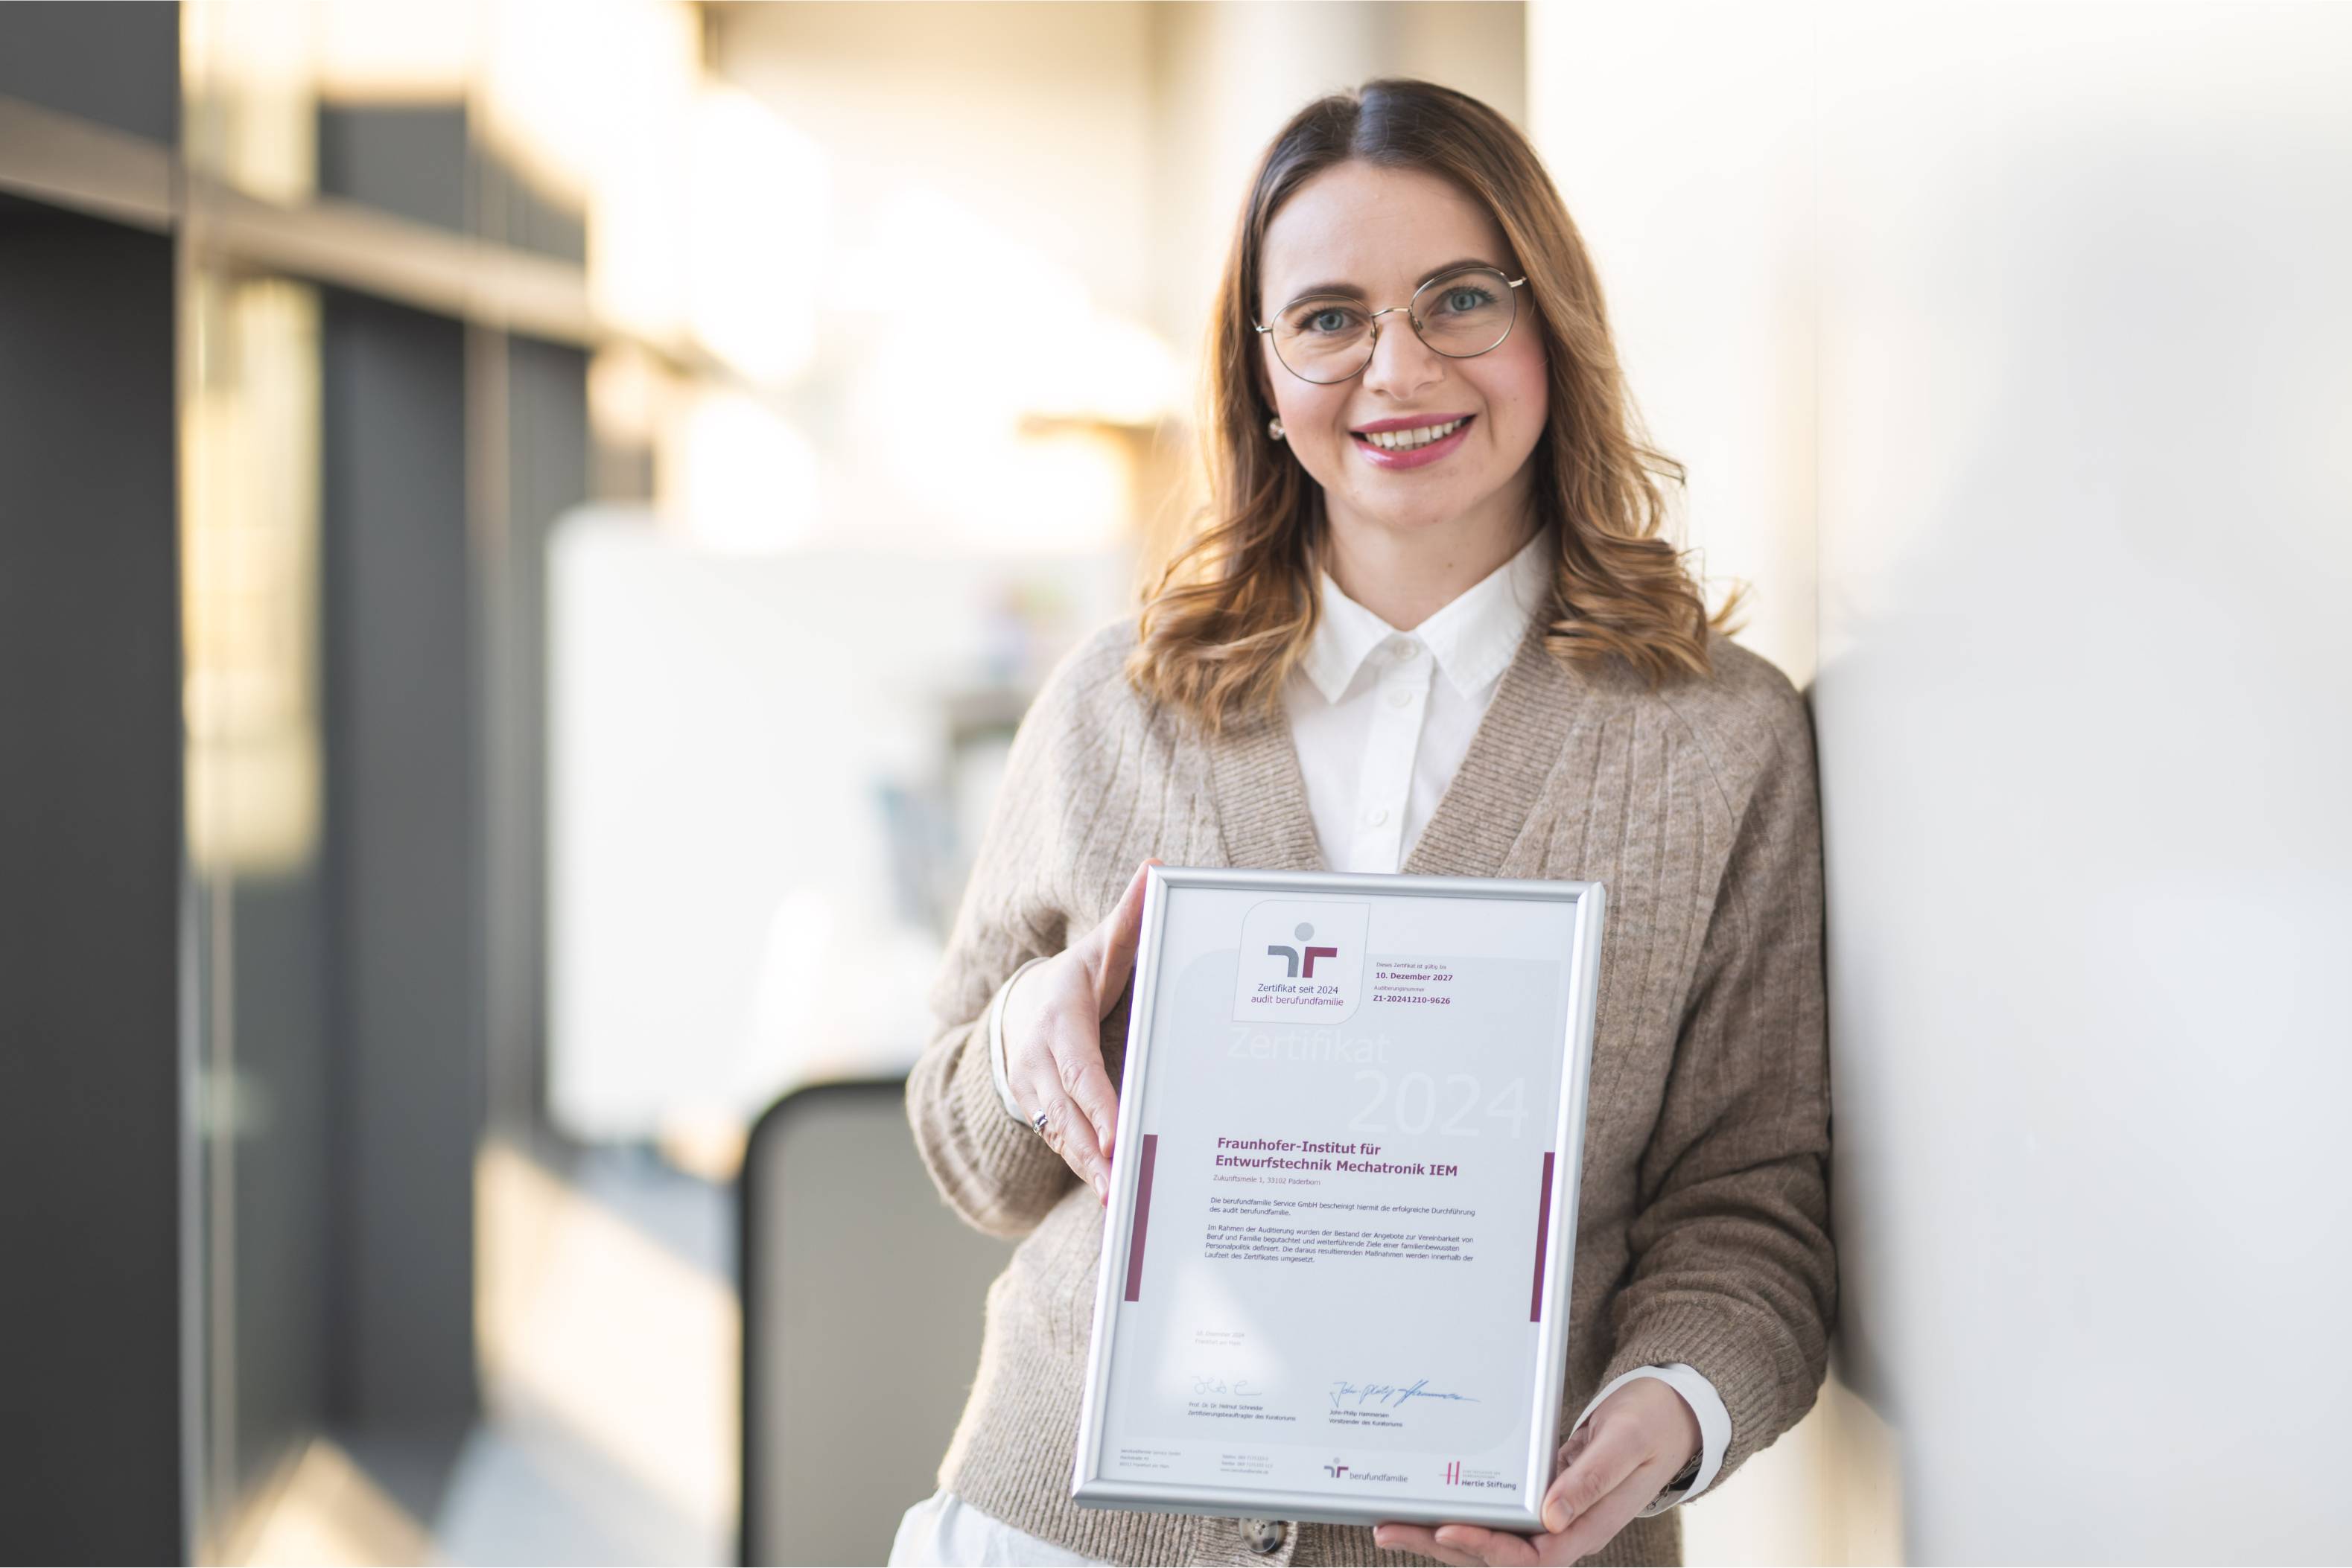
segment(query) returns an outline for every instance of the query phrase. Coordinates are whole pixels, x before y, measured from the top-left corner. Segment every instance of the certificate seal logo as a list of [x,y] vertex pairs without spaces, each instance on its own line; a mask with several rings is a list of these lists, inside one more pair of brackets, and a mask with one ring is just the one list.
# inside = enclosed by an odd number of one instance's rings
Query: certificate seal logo
[[1369,904],[1272,900],[1254,905],[1244,917],[1240,935],[1234,1017],[1238,1020],[1276,1020],[1318,1025],[1339,1022],[1352,1015],[1361,1001]]

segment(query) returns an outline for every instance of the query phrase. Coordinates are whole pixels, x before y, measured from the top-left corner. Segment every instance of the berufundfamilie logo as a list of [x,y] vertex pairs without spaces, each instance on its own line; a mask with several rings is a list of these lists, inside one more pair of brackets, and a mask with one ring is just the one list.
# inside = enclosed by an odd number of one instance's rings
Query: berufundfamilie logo
[[1360,1482],[1395,1483],[1406,1481],[1409,1478],[1402,1473],[1374,1470],[1370,1471],[1356,1470],[1351,1473],[1350,1467],[1341,1461],[1335,1456],[1334,1459],[1322,1467],[1332,1479],[1350,1479]]
[[[1301,922],[1294,932],[1303,947],[1303,977],[1309,979],[1315,977],[1315,966],[1318,958],[1334,958],[1339,955],[1337,947],[1311,946],[1315,930],[1311,924]],[[1286,976],[1294,978],[1302,977],[1302,947],[1276,944],[1267,946],[1267,956],[1283,959],[1287,964]]]
[[1267,901],[1253,906],[1244,915],[1239,946],[1234,1016],[1237,1019],[1275,1019],[1318,1024],[1338,1022],[1351,1015],[1360,1001],[1370,904]]

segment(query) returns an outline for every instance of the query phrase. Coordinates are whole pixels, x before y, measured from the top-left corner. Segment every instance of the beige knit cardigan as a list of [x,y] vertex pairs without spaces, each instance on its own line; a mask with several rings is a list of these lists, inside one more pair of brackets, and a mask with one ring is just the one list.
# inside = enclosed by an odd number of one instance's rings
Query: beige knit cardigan
[[[1830,1145],[1819,820],[1811,727],[1803,701],[1776,667],[1717,635],[1711,675],[1653,690],[1622,665],[1570,665],[1549,654],[1532,623],[1458,770],[1402,869],[1408,873],[1596,880],[1609,890],[1576,1237],[1562,1428],[1608,1378],[1640,1365],[1686,1362],[1714,1383],[1730,1415],[1731,1437],[1717,1486],[1805,1413],[1822,1383],[1837,1282],[1824,1176]],[[1273,1552],[1253,1552],[1236,1519],[1076,1508],[1068,1496],[1103,1223],[1098,1199],[1039,1137],[1006,1114],[992,1082],[984,1014],[997,987],[1026,958],[1057,952],[1105,915],[1146,856],[1174,865],[1322,869],[1288,725],[1276,714],[1210,738],[1140,698],[1121,674],[1137,632],[1131,619],[1096,634],[1058,665],[1020,729],[931,1000],[943,1026],[909,1074],[908,1109],[920,1153],[943,1197],[972,1226],[1021,1242],[989,1291],[977,1379],[938,1479],[985,1512],[1074,1552],[1116,1563],[1395,1563],[1432,1560],[1375,1547],[1370,1527],[1286,1521]],[[1680,1520],[1675,1510],[1631,1523],[1593,1562],[1679,1563]],[[1106,1066],[1119,1082],[1129,1008],[1123,998],[1101,1027]]]

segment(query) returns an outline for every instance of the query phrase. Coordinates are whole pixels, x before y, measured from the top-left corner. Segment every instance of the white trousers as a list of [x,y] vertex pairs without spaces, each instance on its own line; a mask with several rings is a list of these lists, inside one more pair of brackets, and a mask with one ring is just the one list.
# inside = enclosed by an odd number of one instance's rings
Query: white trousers
[[1099,1564],[1097,1560],[1084,1557],[1017,1529],[970,1505],[951,1492],[941,1489],[905,1511],[887,1561],[891,1568],[1056,1568]]

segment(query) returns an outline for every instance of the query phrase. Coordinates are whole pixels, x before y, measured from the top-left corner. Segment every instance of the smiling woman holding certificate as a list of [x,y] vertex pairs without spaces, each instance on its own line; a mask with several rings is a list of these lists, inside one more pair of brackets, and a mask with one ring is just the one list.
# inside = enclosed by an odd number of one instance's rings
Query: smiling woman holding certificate
[[[1785,676],[1727,640],[1661,528],[1658,475],[1679,472],[1636,439],[1594,271],[1554,187],[1517,129],[1475,99],[1423,82],[1382,81],[1309,105],[1268,146],[1235,232],[1214,314],[1211,509],[1133,619],[1100,632],[1059,666],[1022,727],[933,998],[945,1025],[909,1076],[908,1108],[920,1152],[944,1197],[977,1228],[1023,1240],[990,1292],[982,1365],[933,1496],[907,1511],[893,1563],[1678,1562],[1677,1503],[1717,1485],[1805,1413],[1822,1381],[1836,1285],[1824,1173],[1829,1149],[1818,810],[1808,715]],[[1469,1335],[1488,1301],[1479,1261],[1544,1233],[1536,1186],[1443,1153],[1448,1125],[1474,1150],[1514,1148],[1513,1103],[1471,1055],[1536,1049],[1516,1020],[1571,1019],[1568,927],[1546,930],[1546,899],[1495,903],[1466,965],[1453,897],[1571,883],[1606,891],[1587,1070],[1557,1185],[1574,1209],[1548,1222],[1571,1241],[1556,1476],[1538,1493],[1540,1530],[1381,1515],[1430,1442],[1487,1441],[1484,1389],[1444,1383],[1402,1343],[1330,1386],[1356,1456],[1328,1454],[1370,1523],[1087,1506],[1072,1497],[1110,1195],[1153,1216],[1150,1270],[1163,1267],[1161,1218],[1198,1294],[1247,1270],[1367,1270],[1434,1302],[1427,1333],[1443,1338],[1448,1291]],[[1160,1007],[1224,1020],[1240,1060],[1151,1059],[1155,1112],[1208,1137],[1147,1206],[1155,1150],[1119,1142],[1132,977],[1150,862],[1213,903],[1219,880],[1277,873],[1188,937],[1160,904]],[[1214,1313],[1182,1320],[1205,1358],[1171,1432],[1285,1419]],[[1255,1448],[1294,1461],[1278,1438],[1237,1439],[1215,1495],[1249,1496]],[[1569,1051],[1535,1051],[1552,1085],[1522,1090],[1521,1114],[1570,1104]],[[1387,1031],[1303,1011],[1257,1023],[1249,1008],[1359,1007]],[[1333,1071],[1328,1103],[1286,1088],[1320,1052]],[[1435,1479],[1475,1499],[1476,1466],[1457,1460]],[[1147,1280],[1140,1224],[1112,1249]],[[1407,873],[1392,885],[1317,873]],[[1237,976],[1238,954],[1286,972]]]

